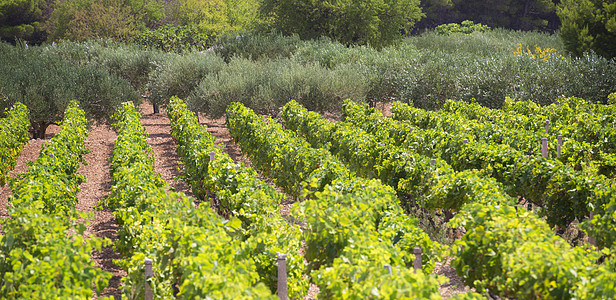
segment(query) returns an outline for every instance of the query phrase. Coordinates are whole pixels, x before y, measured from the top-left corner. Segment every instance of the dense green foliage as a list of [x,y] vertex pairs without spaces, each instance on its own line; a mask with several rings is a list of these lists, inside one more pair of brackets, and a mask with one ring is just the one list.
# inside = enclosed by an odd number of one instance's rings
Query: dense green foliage
[[56,123],[62,120],[64,111],[71,99],[79,101],[88,118],[99,121],[103,121],[109,118],[122,99],[130,99],[139,100],[136,93],[125,80],[108,72],[106,68],[95,64],[81,64],[77,62],[66,60],[56,53],[56,46],[21,48],[2,43],[0,47],[2,53],[0,57],[0,92],[4,101],[0,102],[0,108],[5,108],[16,102],[20,102],[26,105],[30,111],[30,121],[33,127],[35,138],[44,138],[45,132],[48,125]]
[[459,24],[455,23],[444,24],[440,25],[435,28],[435,33],[438,35],[448,35],[458,33],[466,34],[470,34],[474,32],[484,32],[492,29],[488,26],[480,23],[475,24],[473,21],[465,20]]
[[395,82],[399,100],[412,103],[419,108],[438,109],[449,99],[472,101],[491,108],[500,108],[507,96],[519,99],[530,99],[542,105],[548,105],[562,95],[580,97],[593,102],[605,103],[607,95],[616,89],[616,63],[591,53],[585,53],[583,57],[567,59],[554,54],[545,60],[526,55],[518,56],[511,53],[500,53],[487,56],[478,56],[462,52],[450,53],[439,51],[424,51],[419,57],[413,58],[399,74]]
[[[498,127],[503,128],[510,133],[508,135],[500,134],[493,135],[495,141],[499,139],[505,143],[509,144],[520,150],[527,152],[540,153],[540,148],[537,142],[544,135],[553,136],[557,134],[563,134],[563,147],[561,155],[558,159],[563,162],[578,168],[596,167],[599,173],[613,178],[616,172],[616,166],[614,160],[616,153],[616,127],[614,120],[615,106],[609,105],[595,104],[576,97],[566,98],[562,97],[549,106],[540,106],[531,101],[518,101],[508,98],[502,110],[489,109],[476,104],[448,101],[444,107],[444,111],[458,114],[463,118],[472,119],[474,123],[482,123],[492,128],[492,132]],[[550,138],[550,157],[556,157],[556,151],[553,138]],[[545,132],[546,124],[549,132]]]
[[612,0],[562,0],[558,6],[557,12],[562,22],[561,31],[560,35],[568,51],[577,56],[582,56],[583,53],[591,50],[606,58],[610,59],[616,57],[616,2]]
[[16,163],[16,159],[24,145],[29,141],[29,134],[28,130],[30,126],[30,122],[29,111],[25,105],[18,102],[5,112],[6,116],[0,120],[0,187],[4,186],[6,182],[8,172],[14,168]]
[[[456,203],[459,211],[450,224],[454,227],[463,226],[468,231],[456,244],[454,251],[456,258],[453,264],[461,277],[470,285],[480,290],[487,290],[500,296],[530,298],[539,295],[544,298],[566,298],[573,297],[579,288],[586,285],[597,273],[599,268],[594,265],[599,253],[579,248],[573,248],[564,240],[554,235],[544,220],[532,212],[520,211],[516,204],[496,182],[480,178],[477,172],[463,172],[455,174],[444,167],[437,160],[436,165],[429,168],[437,171],[424,170],[421,175],[435,178],[428,183],[429,190],[415,195],[419,199],[424,198],[426,203],[440,197]],[[359,170],[365,165],[359,162],[369,162],[380,154],[371,149],[380,148],[384,156],[388,155],[384,149],[396,149],[386,132],[380,132],[377,143],[369,142],[376,137],[367,135],[360,130],[353,130],[351,126],[337,124],[328,126],[326,121],[291,102],[284,108],[283,118],[287,127],[296,129],[315,143],[328,146],[331,151],[348,162],[352,169]],[[381,171],[386,164],[372,166],[372,168]],[[391,127],[381,123],[380,130],[387,130]],[[354,136],[346,140],[341,137],[345,131],[350,133],[343,136]],[[379,120],[372,119],[370,123],[379,125]],[[421,160],[422,156],[417,156],[414,160]],[[443,208],[447,207],[445,203],[439,203]],[[410,180],[409,185],[417,184]],[[410,134],[408,129],[405,133]]]
[[[457,113],[459,117],[444,122],[448,125],[433,123],[437,118],[426,117],[427,113],[416,114],[419,111],[410,108],[402,109],[402,105],[393,108],[397,118],[422,120],[428,126],[453,131],[472,127],[463,127],[464,118],[480,119],[488,125],[483,128],[501,128],[495,131],[481,129],[476,132],[494,142],[506,143],[512,146],[524,137],[518,134],[498,134],[503,130],[513,133],[512,126],[521,126],[538,130],[545,124],[544,120],[550,120],[554,131],[558,130],[567,135],[589,135],[585,138],[592,142],[595,136],[604,136],[595,145],[583,141],[579,142],[570,138],[564,138],[561,160],[577,169],[584,167],[585,173],[575,172],[568,166],[563,166],[556,162],[545,164],[533,172],[527,172],[531,177],[542,173],[551,175],[533,179],[527,183],[536,185],[535,190],[530,190],[529,198],[539,199],[543,196],[536,192],[545,191],[548,197],[558,201],[554,207],[559,211],[577,214],[581,211],[593,211],[595,215],[592,220],[584,222],[584,229],[595,238],[599,247],[612,247],[616,239],[616,219],[613,214],[616,209],[616,188],[613,177],[615,163],[613,153],[604,152],[611,144],[604,145],[604,141],[612,139],[614,127],[613,121],[614,111],[613,104],[608,106],[593,104],[578,98],[567,98],[547,107],[540,107],[531,102],[508,103],[504,111],[492,110],[475,105],[451,101],[446,107],[445,114]],[[554,157],[554,140],[550,139],[550,156]],[[508,157],[506,150],[490,157]],[[563,199],[570,199],[574,204],[559,203]],[[523,116],[514,112],[524,112]],[[612,178],[608,179],[602,175],[607,175]],[[417,112],[408,114],[409,110]],[[534,116],[528,120],[527,115]],[[537,140],[533,144],[538,145]],[[549,181],[544,180],[551,177]]]
[[137,19],[125,1],[119,0],[106,0],[102,1],[86,0],[67,0],[54,2],[53,11],[47,21],[47,25],[49,29],[49,40],[54,41],[70,40],[75,41],[84,41],[93,38],[98,38],[113,39],[121,41],[130,39],[138,34]]
[[220,37],[213,49],[218,54],[228,63],[234,56],[255,60],[280,58],[284,57],[287,58],[291,56],[304,42],[300,40],[297,35],[285,36],[280,33],[276,32],[268,34],[264,34],[245,32],[239,35],[235,34],[227,34]]
[[401,38],[401,33],[410,31],[416,21],[423,16],[420,9],[418,0],[395,0],[383,1],[367,0],[353,1],[349,0],[339,1],[281,0],[283,1],[264,0],[260,8],[265,16],[273,19],[274,27],[282,33],[291,34],[297,34],[303,39],[313,39],[326,36],[338,41],[346,45],[355,44],[365,45],[369,44],[376,48],[381,48],[388,45]]
[[[277,287],[277,253],[286,254],[288,291],[290,298],[297,299],[304,297],[308,288],[308,281],[304,277],[306,267],[300,251],[302,243],[302,233],[298,226],[290,224],[280,216],[279,205],[285,197],[276,191],[274,187],[256,178],[257,174],[252,168],[236,164],[229,156],[214,145],[214,140],[205,126],[200,126],[196,117],[179,98],[172,98],[167,108],[167,114],[171,121],[171,132],[178,144],[178,152],[185,166],[184,172],[195,196],[199,199],[215,201],[219,214],[234,216],[242,220],[246,242],[245,250],[255,262],[260,279],[275,294]],[[214,160],[210,160],[210,153],[214,153]]]
[[187,98],[192,95],[197,86],[201,83],[208,74],[216,74],[225,67],[224,61],[219,57],[212,53],[191,52],[180,55],[171,55],[157,65],[156,69],[150,75],[147,85],[147,89],[150,93],[149,98],[150,102],[157,105],[165,105],[174,96],[181,98]]
[[255,61],[242,58],[234,58],[216,73],[210,73],[203,78],[187,101],[192,108],[216,118],[223,116],[226,108],[232,101],[239,101],[260,113],[269,114],[274,113],[290,99],[294,98],[311,109],[321,111],[336,111],[340,106],[341,100],[348,97],[359,98],[365,98],[367,88],[365,78],[355,66],[343,66],[333,69],[329,69],[314,63],[303,64],[295,60],[283,59]]
[[34,43],[42,42],[45,38],[44,21],[46,17],[46,11],[50,1],[42,0],[2,0],[0,3],[0,40],[4,40],[14,42],[19,39]]
[[465,20],[470,20],[479,23],[485,24],[491,27],[498,27],[516,30],[542,30],[554,31],[558,29],[560,22],[556,13],[555,3],[560,1],[545,0],[439,0],[425,0],[420,2],[422,10],[427,16],[417,24],[418,29],[431,29],[441,24],[452,23],[459,23]]
[[197,27],[193,26],[181,26],[165,25],[154,30],[150,30],[143,32],[137,37],[135,39],[135,43],[142,45],[147,48],[163,50],[169,52],[178,52],[201,51],[205,50],[211,46],[215,38],[199,31]]
[[[430,272],[439,245],[430,241],[428,237],[416,227],[416,220],[403,215],[392,190],[379,182],[356,178],[325,150],[311,148],[302,140],[271,119],[264,120],[239,103],[233,103],[228,110],[227,125],[233,137],[250,157],[254,164],[274,179],[276,183],[288,192],[295,194],[302,189],[308,198],[295,213],[301,219],[306,219],[307,227],[305,232],[306,246],[306,258],[312,271],[312,277],[321,286],[320,297],[340,297],[345,294],[350,297],[364,298],[381,292],[384,297],[406,297],[420,293],[426,297],[434,297],[438,295],[435,288],[436,280],[425,276],[421,272],[413,273],[401,270],[411,266],[414,259],[412,248],[421,245],[425,273]],[[391,281],[381,263],[389,263],[398,275],[400,271],[409,280]],[[350,265],[359,258],[363,260],[362,264]]]
[[[0,5],[0,39],[15,43],[15,38],[30,41],[36,44],[47,41],[83,41],[94,38],[109,38],[117,41],[130,42],[136,39],[150,46],[169,46],[173,41],[180,51],[182,47],[176,42],[186,39],[209,46],[215,41],[218,36],[226,32],[267,27],[264,22],[257,18],[257,12],[261,3],[257,0],[246,1],[230,0],[218,0],[214,1],[196,0],[165,1],[161,0],[107,0],[103,1],[79,0],[52,1],[47,0],[3,0]],[[194,39],[188,35],[195,35]],[[164,41],[164,45],[157,44]]]
[[13,195],[10,199],[9,213],[11,217],[2,220],[4,235],[1,235],[0,252],[0,297],[8,299],[27,298],[92,298],[94,286],[99,293],[106,286],[111,275],[96,267],[90,255],[93,250],[100,250],[104,242],[96,237],[84,238],[85,225],[77,222],[78,213],[75,208],[80,183],[84,182],[84,176],[76,174],[80,164],[84,162],[83,156],[87,151],[84,141],[88,134],[84,113],[73,100],[67,108],[60,132],[44,146],[37,160],[30,164],[27,171],[11,184]]
[[105,204],[114,209],[114,215],[120,224],[119,239],[115,248],[126,257],[118,263],[129,273],[124,279],[123,294],[128,299],[142,298],[145,284],[143,261],[146,257],[153,259],[154,276],[148,279],[155,297],[170,297],[177,294],[179,298],[230,297],[246,297],[264,299],[273,299],[269,289],[259,281],[258,269],[243,238],[240,220],[236,218],[225,220],[204,204],[196,208],[193,199],[178,193],[168,192],[168,186],[154,171],[152,148],[147,143],[144,130],[140,122],[140,115],[135,109],[133,103],[127,102],[115,114],[118,136],[111,161],[112,177],[112,191]]
[[351,102],[347,102],[344,111],[346,120],[371,133],[378,135],[381,140],[388,140],[397,145],[429,157],[439,157],[446,161],[456,171],[475,169],[481,170],[482,174],[496,179],[513,198],[519,196],[543,208],[542,214],[546,215],[549,224],[566,227],[576,218],[580,221],[589,214],[589,203],[595,202],[592,197],[595,187],[610,182],[605,177],[576,171],[575,167],[564,163],[554,158],[542,158],[540,148],[541,134],[526,136],[521,132],[509,128],[503,123],[514,123],[512,119],[502,118],[500,123],[483,123],[465,120],[464,116],[451,111],[439,113],[413,108],[397,102],[393,104],[392,113],[395,120],[402,120],[406,122],[400,122],[384,117],[376,110],[359,107]]
[[548,226],[532,212],[517,208],[514,204],[497,195],[484,194],[474,202],[468,205],[451,221],[451,226],[464,226],[468,232],[456,242],[455,259],[452,265],[465,282],[479,290],[488,289],[492,292],[505,297],[531,298],[536,297],[553,299],[574,297],[579,289],[598,275],[600,269],[595,264],[600,254],[592,251],[570,246],[566,241],[554,235]]

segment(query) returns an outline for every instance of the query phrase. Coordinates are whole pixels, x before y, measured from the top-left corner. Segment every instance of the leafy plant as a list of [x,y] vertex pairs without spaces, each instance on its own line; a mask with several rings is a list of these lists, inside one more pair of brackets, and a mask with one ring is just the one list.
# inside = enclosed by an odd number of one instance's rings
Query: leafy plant
[[28,142],[29,138],[28,130],[30,126],[29,119],[29,111],[25,105],[18,102],[5,112],[6,116],[5,118],[0,119],[0,187],[5,185],[8,172],[14,168],[16,163],[16,159],[23,147]]
[[79,164],[84,162],[82,157],[87,151],[84,141],[87,136],[85,113],[78,106],[77,101],[71,101],[66,111],[60,132],[44,146],[37,160],[33,162],[19,180],[14,180],[11,184],[13,195],[10,199],[9,213],[11,217],[2,220],[4,235],[0,236],[0,298],[44,298],[48,297],[67,298],[89,298],[93,296],[93,286],[100,293],[107,284],[111,274],[95,266],[90,254],[94,250],[100,250],[107,241],[94,237],[84,238],[85,225],[81,222],[77,222],[77,217],[85,217],[85,215],[77,213],[75,207],[79,185],[85,178],[77,173]]
[[471,34],[475,32],[483,32],[491,30],[489,26],[479,23],[475,24],[474,22],[469,20],[465,20],[459,24],[455,23],[443,24],[436,26],[435,30],[435,34],[440,35],[448,35],[457,33],[466,34]]

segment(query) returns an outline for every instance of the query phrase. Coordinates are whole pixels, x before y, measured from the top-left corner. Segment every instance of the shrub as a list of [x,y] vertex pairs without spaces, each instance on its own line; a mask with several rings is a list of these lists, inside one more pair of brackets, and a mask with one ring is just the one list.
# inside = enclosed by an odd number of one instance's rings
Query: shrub
[[216,74],[225,65],[223,60],[218,56],[210,52],[190,52],[179,55],[170,55],[165,61],[161,63],[151,75],[147,84],[147,87],[150,93],[149,101],[155,105],[165,105],[173,95],[182,98],[188,98],[207,74]]
[[589,0],[563,0],[558,6],[557,13],[562,22],[560,35],[568,51],[577,56],[581,56],[585,52],[592,50],[606,58],[616,58],[616,3],[613,1]]
[[93,39],[85,42],[74,42],[68,41],[50,45],[43,47],[44,51],[57,55],[64,59],[78,65],[92,64],[104,67],[111,73],[116,75],[128,81],[133,88],[141,94],[145,93],[147,81],[151,72],[166,59],[168,59],[166,54],[157,50],[150,50],[134,45],[127,45],[114,42],[110,40],[97,39]]
[[249,32],[236,34],[228,33],[220,37],[214,47],[214,51],[223,57],[226,62],[230,62],[231,58],[236,56],[256,60],[267,58],[273,59],[277,58],[290,57],[301,44],[299,37],[295,35],[287,37],[275,32],[275,33],[265,35],[257,33],[250,33]]
[[129,6],[125,5],[124,1],[116,0],[105,0],[101,1],[85,0],[68,0],[54,2],[52,11],[47,23],[49,30],[49,40],[56,41],[66,40],[81,41],[96,37],[125,41],[131,39],[138,34],[137,24],[137,19]]
[[213,117],[220,117],[224,115],[226,107],[232,102],[237,101],[262,113],[271,114],[277,112],[279,108],[292,99],[296,100],[311,110],[324,111],[335,111],[341,109],[341,99],[350,98],[362,101],[366,98],[368,87],[366,78],[355,65],[349,64],[339,66],[332,70],[323,67],[316,63],[303,64],[291,59],[281,59],[270,61],[254,61],[242,58],[234,58],[220,72],[206,76],[188,99],[189,106],[197,110],[208,114]]
[[190,25],[180,26],[174,26],[169,24],[153,30],[147,30],[141,33],[135,40],[135,42],[149,49],[155,49],[170,52],[176,52],[178,53],[194,51],[201,51],[205,50],[211,46],[215,40],[215,38],[202,32],[195,26]]
[[589,53],[580,58],[565,59],[557,55],[553,55],[547,60],[535,59],[528,55],[516,56],[510,53],[501,53],[486,57],[464,53],[448,53],[440,51],[424,51],[420,57],[397,73],[393,81],[397,91],[398,100],[414,103],[418,108],[439,109],[446,99],[473,101],[492,108],[501,108],[506,96],[521,99],[529,99],[546,106],[561,96],[573,96],[583,98],[593,102],[605,103],[607,94],[616,91],[616,63],[605,59],[595,54]]
[[78,65],[64,59],[60,56],[41,47],[31,47],[27,50],[1,43],[0,68],[0,89],[4,98],[9,99],[0,103],[1,106],[9,106],[16,102],[21,102],[29,108],[35,138],[44,138],[46,128],[51,124],[57,123],[62,119],[64,110],[67,106],[70,100],[78,100],[89,118],[100,121],[107,121],[121,101],[128,100],[138,101],[139,99],[126,80],[111,74],[99,65],[92,64]]
[[466,34],[470,34],[476,32],[483,32],[488,31],[492,28],[486,25],[483,25],[480,23],[475,24],[474,22],[469,20],[464,20],[460,24],[454,23],[444,24],[440,25],[435,28],[435,33],[438,35],[448,35],[458,33]]
[[342,1],[330,2],[299,0],[291,0],[277,1],[269,0],[262,3],[261,10],[265,16],[272,18],[275,28],[286,34],[297,34],[303,39],[309,39],[327,36],[339,41],[345,45],[356,44],[369,44],[378,48],[386,46],[401,38],[401,32],[409,32],[417,20],[424,16],[419,7],[419,0],[402,0],[380,1],[367,0],[357,1]]

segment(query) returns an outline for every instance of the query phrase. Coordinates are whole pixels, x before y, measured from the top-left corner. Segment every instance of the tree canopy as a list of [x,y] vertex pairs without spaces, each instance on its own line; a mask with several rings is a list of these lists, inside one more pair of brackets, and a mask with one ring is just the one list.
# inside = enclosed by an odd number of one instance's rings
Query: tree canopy
[[591,50],[604,57],[608,58],[612,58],[616,57],[616,1],[582,0],[564,0],[559,4],[557,12],[562,22],[561,31],[561,37],[565,46],[573,55],[580,56],[585,52]]
[[16,38],[36,42],[44,40],[44,29],[42,25],[48,5],[47,0],[0,0],[0,39],[12,41]]
[[341,0],[337,1],[285,0],[264,0],[261,9],[263,15],[272,19],[273,25],[278,31],[289,34],[297,34],[304,39],[317,38],[323,36],[327,36],[346,44],[369,44],[377,48],[385,46],[400,38],[404,32],[408,32],[420,18],[424,16],[419,7],[419,0]]

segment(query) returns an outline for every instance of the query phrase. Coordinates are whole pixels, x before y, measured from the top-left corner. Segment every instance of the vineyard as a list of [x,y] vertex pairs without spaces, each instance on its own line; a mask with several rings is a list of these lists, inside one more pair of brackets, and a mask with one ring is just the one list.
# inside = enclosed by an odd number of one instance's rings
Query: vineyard
[[[272,299],[316,297],[322,299],[441,299],[439,288],[447,279],[432,272],[436,264],[449,257],[459,277],[473,290],[453,296],[458,299],[507,298],[543,298],[610,299],[616,297],[614,247],[616,240],[616,133],[614,105],[593,104],[578,98],[563,98],[548,107],[511,99],[499,110],[459,101],[448,101],[440,111],[429,111],[394,101],[390,117],[367,105],[345,100],[339,121],[333,121],[292,101],[286,104],[276,118],[264,116],[237,102],[227,106],[225,124],[232,139],[250,161],[241,161],[229,154],[181,99],[174,96],[166,107],[171,145],[181,161],[181,179],[190,191],[178,192],[156,170],[152,141],[144,127],[144,116],[132,102],[123,103],[112,117],[116,135],[109,159],[110,188],[95,209],[110,212],[117,226],[114,241],[85,233],[93,216],[77,208],[80,187],[88,178],[78,171],[86,165],[88,128],[83,109],[74,100],[67,108],[57,133],[42,148],[37,158],[21,174],[9,176],[28,140],[28,108],[16,103],[0,121],[0,184],[13,195],[7,201],[8,216],[2,219],[0,253],[0,298],[85,298],[121,295],[127,299],[158,298]],[[123,277],[117,293],[107,291],[112,275],[93,258],[105,248],[112,248]],[[427,215],[462,235],[450,245],[434,238],[423,219]],[[564,238],[563,231],[574,226],[580,231],[573,240]],[[293,203],[290,212],[282,212],[283,203]],[[281,260],[287,270],[280,275]]]

